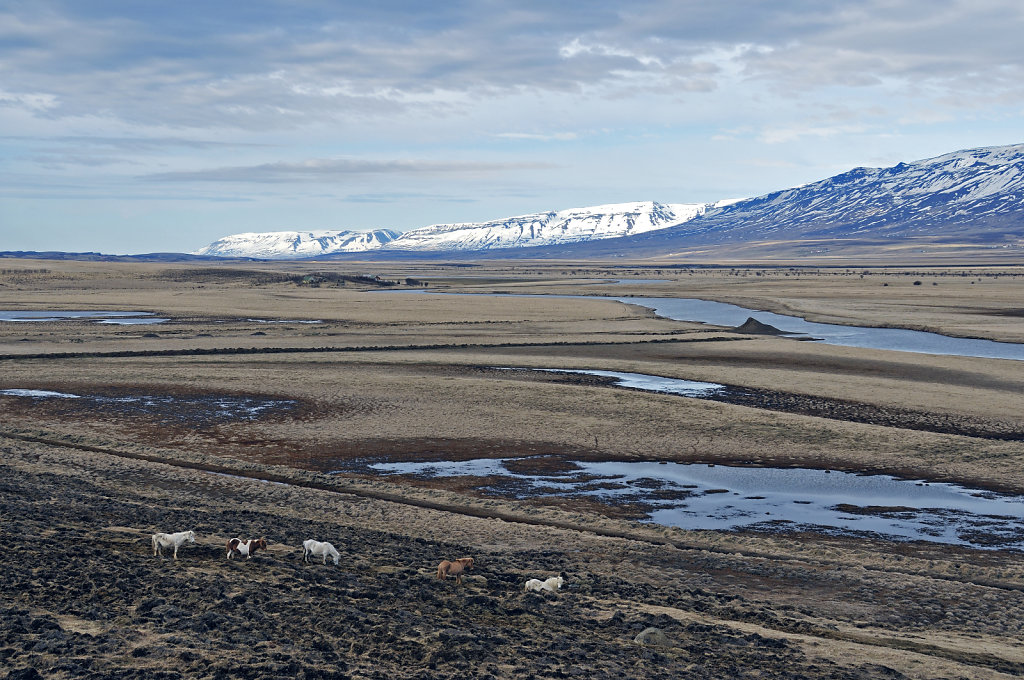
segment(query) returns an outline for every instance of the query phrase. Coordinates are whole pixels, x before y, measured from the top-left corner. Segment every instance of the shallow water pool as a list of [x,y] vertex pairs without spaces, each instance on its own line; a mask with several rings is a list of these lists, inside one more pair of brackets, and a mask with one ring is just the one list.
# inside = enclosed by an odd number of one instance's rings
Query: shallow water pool
[[479,489],[487,494],[520,498],[565,497],[588,497],[610,504],[637,504],[644,508],[649,522],[691,529],[778,531],[810,530],[831,533],[882,537],[898,540],[920,540],[976,547],[1024,550],[1024,497],[1002,495],[949,484],[902,480],[895,477],[810,469],[736,467],[721,465],[644,462],[575,462],[533,473],[519,471],[529,467],[529,459],[481,459],[457,462],[373,463],[365,468],[379,475],[410,475],[422,478],[471,476],[491,478]]
[[671,378],[646,374],[589,369],[515,368],[500,367],[496,370],[518,371],[536,371],[554,373],[579,374],[613,378],[616,386],[640,390],[694,397],[705,397],[720,392],[727,388],[723,385],[716,383]]
[[156,324],[169,321],[169,319],[156,317],[150,312],[98,311],[75,311],[71,310],[49,311],[22,311],[0,310],[0,321],[15,322],[48,322],[79,319],[93,321],[99,323],[123,325],[133,325]]

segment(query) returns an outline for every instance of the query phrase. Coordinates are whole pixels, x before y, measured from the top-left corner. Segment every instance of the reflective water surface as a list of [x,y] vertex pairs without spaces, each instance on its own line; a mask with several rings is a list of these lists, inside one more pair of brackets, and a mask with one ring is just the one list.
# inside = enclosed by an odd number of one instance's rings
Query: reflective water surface
[[781,315],[728,304],[697,299],[628,297],[612,299],[651,308],[657,315],[677,320],[692,321],[733,327],[741,325],[749,317],[784,331],[810,336],[827,344],[923,353],[1024,360],[1024,344],[964,338],[956,338],[928,332],[899,329],[850,326],[809,322],[800,317]]
[[1024,360],[1024,344],[952,337],[928,332],[899,329],[850,326],[809,322],[799,317],[776,314],[729,304],[691,298],[520,295],[496,294],[439,293],[430,291],[379,291],[375,295],[414,294],[441,295],[489,295],[495,297],[550,297],[611,300],[647,307],[664,318],[733,327],[743,324],[748,317],[790,333],[807,336],[825,344],[934,354]]
[[22,311],[0,310],[0,321],[17,322],[47,322],[74,319],[91,320],[100,323],[124,325],[154,324],[166,322],[170,319],[155,317],[152,312],[98,311],[73,311],[69,310],[53,311]]
[[655,392],[666,393],[695,397],[707,396],[725,389],[724,385],[716,383],[677,379],[645,374],[599,370],[571,369],[553,369],[549,368],[529,369],[502,368],[499,370],[534,370],[543,372],[592,375],[613,378],[616,386]]
[[735,467],[719,465],[644,462],[571,462],[568,466],[523,473],[523,459],[481,459],[457,462],[375,463],[365,468],[380,475],[412,475],[420,477],[473,476],[492,478],[479,488],[486,493],[521,498],[552,496],[585,496],[613,504],[640,504],[647,512],[649,522],[692,529],[787,531],[806,529],[852,535],[879,536],[899,540],[921,540],[977,547],[992,547],[1024,550],[1024,497],[1000,495],[949,484],[901,480],[894,477],[809,469]]

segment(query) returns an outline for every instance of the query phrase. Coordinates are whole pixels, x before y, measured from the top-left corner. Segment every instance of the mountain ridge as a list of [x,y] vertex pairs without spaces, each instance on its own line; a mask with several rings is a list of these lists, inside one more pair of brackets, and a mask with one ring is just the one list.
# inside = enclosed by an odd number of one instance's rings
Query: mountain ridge
[[828,178],[750,198],[700,203],[665,203],[642,201],[534,213],[484,222],[437,224],[400,233],[385,228],[364,232],[345,230],[250,232],[226,236],[192,253],[153,253],[146,255],[106,255],[99,253],[67,253],[56,250],[0,252],[0,257],[31,257],[43,259],[126,259],[168,261],[235,259],[266,260],[434,259],[444,257],[462,261],[475,258],[506,259],[668,258],[695,261],[724,261],[837,256],[839,251],[863,259],[888,251],[890,259],[919,245],[950,254],[959,252],[985,256],[1004,248],[1001,258],[1016,257],[1024,262],[1024,143],[955,151],[928,159],[881,168],[857,167]]
[[227,236],[193,253],[199,255],[262,257],[269,259],[293,259],[372,251],[432,252],[479,251],[558,245],[613,238],[644,233],[689,220],[705,212],[712,204],[664,204],[652,201],[646,201],[533,213],[484,222],[435,224],[407,231],[401,234],[388,230],[374,230],[361,240],[356,237],[360,232],[343,231],[243,233]]
[[[337,248],[312,255],[314,238],[307,239],[306,250],[294,247],[274,253],[266,247],[267,234],[236,235],[222,239],[194,254],[276,258],[321,257],[341,260],[357,254],[374,258],[445,255],[504,257],[668,256],[697,247],[773,241],[800,242],[855,240],[885,242],[919,239],[966,239],[981,243],[1024,241],[1024,144],[958,150],[928,159],[882,168],[858,167],[822,180],[745,199],[686,204],[645,201],[541,212],[478,223],[435,224],[398,234],[384,229],[367,233],[375,235],[347,248]],[[243,237],[263,237],[263,247],[246,249]],[[233,239],[233,249],[213,249],[214,245]],[[321,232],[352,235],[359,232]]]
[[226,236],[190,254],[200,256],[235,257],[245,257],[265,259],[303,259],[341,252],[361,252],[377,249],[399,237],[397,232],[385,228],[366,232],[359,232],[347,230],[290,231],[270,232],[248,232]]

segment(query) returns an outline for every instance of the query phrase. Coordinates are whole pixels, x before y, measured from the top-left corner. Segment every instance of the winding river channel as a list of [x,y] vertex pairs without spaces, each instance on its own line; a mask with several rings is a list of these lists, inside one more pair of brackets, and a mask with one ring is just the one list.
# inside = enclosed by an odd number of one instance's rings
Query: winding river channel
[[825,344],[922,353],[1020,360],[1024,360],[1024,344],[999,342],[988,340],[952,337],[934,333],[901,329],[854,326],[809,322],[803,318],[750,309],[735,305],[698,299],[684,298],[621,297],[612,299],[625,303],[647,307],[660,316],[676,320],[697,322],[733,327],[741,325],[748,317],[790,333],[812,337]]
[[679,321],[696,322],[729,327],[740,326],[748,317],[796,336],[802,336],[824,344],[932,354],[1019,360],[1024,360],[1024,344],[955,337],[921,331],[809,322],[800,317],[784,315],[723,303],[693,298],[685,298],[535,295],[468,293],[441,293],[429,291],[380,291],[379,295],[408,294],[445,295],[487,295],[492,297],[563,298],[599,300],[610,300],[647,307],[659,316]]

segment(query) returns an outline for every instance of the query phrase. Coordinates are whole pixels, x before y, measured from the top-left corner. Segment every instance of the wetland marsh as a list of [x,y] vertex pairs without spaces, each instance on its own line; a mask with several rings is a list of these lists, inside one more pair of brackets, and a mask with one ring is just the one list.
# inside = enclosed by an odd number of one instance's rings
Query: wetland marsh
[[[1001,531],[977,526],[964,545],[886,538],[883,531],[832,533],[805,524],[784,532],[745,531],[741,525],[697,531],[648,520],[635,502],[568,493],[529,497],[483,493],[495,474],[385,478],[360,466],[487,462],[524,470],[543,461],[549,475],[570,466],[689,465],[871,474],[1024,495],[1024,362],[817,344],[659,317],[628,296],[705,298],[840,324],[890,326],[1006,342],[1024,342],[1020,319],[1024,272],[1016,269],[717,269],[516,263],[465,267],[425,264],[316,264],[335,272],[332,285],[301,286],[308,263],[250,263],[214,266],[27,261],[0,276],[0,309],[151,312],[164,323],[149,326],[103,325],[72,317],[40,323],[0,322],[0,434],[5,542],[0,655],[11,669],[37,668],[71,677],[107,677],[144,668],[195,678],[242,671],[229,660],[244,650],[261,662],[251,676],[364,677],[540,676],[1009,678],[1024,672],[1024,565],[1011,540],[984,542]],[[725,386],[721,400],[615,386],[615,377],[628,374]],[[149,532],[195,528],[200,542],[174,566],[147,555]],[[261,560],[225,565],[221,544],[237,534],[267,535],[272,549]],[[474,554],[480,567],[461,590],[431,579],[438,559]],[[342,566],[328,571],[301,565],[301,540],[332,540],[343,556]],[[48,557],[61,540],[85,535],[92,541],[70,559],[81,580],[71,588]],[[371,274],[387,281],[428,281],[430,289],[473,296],[381,295],[367,282]],[[839,508],[861,526],[909,511],[889,502]],[[523,579],[564,573],[568,587],[557,596],[524,595]],[[329,624],[303,609],[313,595],[330,597],[341,613]],[[631,641],[643,627],[664,628],[672,645],[651,649]],[[561,296],[607,294],[609,279],[622,301]],[[479,292],[560,296],[492,298]]]

